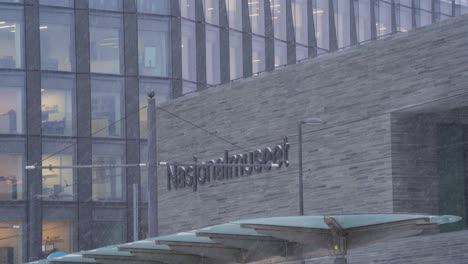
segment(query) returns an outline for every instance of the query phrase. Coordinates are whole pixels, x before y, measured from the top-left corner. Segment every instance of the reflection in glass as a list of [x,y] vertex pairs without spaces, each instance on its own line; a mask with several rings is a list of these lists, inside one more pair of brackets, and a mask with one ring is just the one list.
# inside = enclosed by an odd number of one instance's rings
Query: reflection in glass
[[397,25],[398,31],[402,32],[406,32],[411,29],[412,29],[412,12],[411,8],[404,6],[400,5],[396,8],[398,8],[397,13]]
[[256,34],[263,35],[265,34],[264,15],[264,0],[248,0],[249,14],[252,31],[252,33]]
[[89,8],[92,9],[112,10],[113,11],[121,11],[122,9],[122,0],[89,0]]
[[91,110],[92,120],[91,124],[92,134],[95,137],[121,137],[123,133],[123,125],[120,119],[124,116],[123,91],[122,82],[120,79],[102,78],[94,77],[91,81]]
[[138,12],[145,13],[159,14],[166,15],[170,14],[170,10],[169,3],[170,0],[137,0],[137,8]]
[[90,60],[91,72],[104,73],[119,74],[123,72],[123,62],[122,53],[123,49],[122,16],[118,15],[112,15],[96,13],[92,13],[90,16]]
[[359,42],[363,42],[371,39],[372,38],[371,31],[371,24],[370,15],[371,7],[370,0],[359,0],[357,6],[355,3],[355,9],[357,28],[358,36],[358,40]]
[[73,133],[73,119],[74,117],[73,112],[74,82],[73,78],[66,76],[52,76],[46,75],[42,78],[41,99],[42,123],[42,133],[46,135],[64,135],[71,136]]
[[0,221],[0,232],[1,236],[0,243],[0,263],[10,264],[17,263],[22,263],[22,248],[23,226],[19,221]]
[[219,25],[219,0],[204,0],[204,5],[205,19],[206,23],[210,23],[215,25]]
[[232,80],[240,78],[243,76],[243,53],[242,46],[243,48],[242,37],[242,33],[236,31],[230,30],[229,40],[230,44],[229,46],[230,62],[230,79]]
[[23,46],[24,37],[23,30],[24,32],[23,12],[23,8],[9,7],[3,6],[0,10],[0,68],[23,68],[23,60],[24,53]]
[[182,45],[182,73],[183,79],[191,81],[196,82],[196,52],[195,23],[187,21],[182,21],[182,39],[181,37]]
[[334,0],[335,16],[335,21],[337,37],[338,45],[339,48],[347,47],[351,45],[350,34],[351,29],[350,28],[350,2],[346,1]]
[[[120,167],[115,167],[111,168],[92,168],[93,179],[92,186],[92,197],[93,201],[121,201],[125,199],[125,194],[123,186],[126,186],[125,179],[125,170]],[[115,165],[124,163],[124,149],[122,145],[112,144],[93,144],[93,164],[102,165],[104,164],[109,165]]]
[[307,12],[307,0],[293,0],[292,3],[293,19],[295,32],[296,42],[301,44],[308,45],[308,35]]
[[220,83],[220,55],[219,28],[210,25],[206,25],[206,63],[207,83],[212,85]]
[[24,143],[19,141],[14,141],[10,139],[1,139],[0,144],[0,200],[19,200],[23,199],[23,179],[25,162],[24,153]]
[[376,1],[375,11],[376,15],[376,20],[377,36],[382,36],[393,33],[392,32],[391,15],[391,5],[388,3],[381,1]]
[[0,134],[19,134],[23,133],[24,111],[25,108],[24,103],[24,76],[21,74],[11,74],[1,73],[0,76],[2,82],[0,82]]
[[276,67],[288,64],[287,63],[287,44],[284,42],[277,40],[275,40],[275,67]]
[[72,253],[72,224],[68,221],[44,221],[42,231],[42,252],[45,257],[53,252],[59,251],[67,253]]
[[74,19],[73,12],[58,11],[50,9],[45,9],[40,11],[40,36],[41,58],[41,65],[42,69],[56,71],[74,71],[74,58],[75,54],[74,47]]
[[112,220],[106,221],[94,221],[94,230],[100,230],[96,234],[96,238],[95,247],[102,247],[124,243],[126,241],[125,236],[125,222],[119,222],[115,218],[113,222]]
[[226,4],[228,15],[229,23],[229,27],[234,29],[241,30],[242,30],[242,10],[241,1],[237,0],[226,0]]
[[313,12],[315,21],[315,25],[317,44],[318,47],[325,50],[329,50],[329,5],[328,0],[313,0]]
[[[180,6],[181,16],[185,18],[189,18],[190,19],[195,20],[195,0],[179,0]],[[177,1],[175,0],[170,0],[173,1]]]
[[428,11],[422,10],[416,10],[416,26],[418,27],[422,27],[428,25],[432,23],[432,13]]
[[144,19],[140,18],[138,21],[138,41],[139,63],[139,75],[160,76],[164,77],[168,76],[168,38],[168,24],[167,20],[157,19]]
[[168,82],[163,80],[140,79],[139,86],[139,109],[142,109],[139,111],[140,123],[140,138],[147,138],[147,108],[142,108],[148,105],[148,93],[154,91],[155,93],[155,99],[157,104],[166,101],[170,98],[170,86]]
[[261,37],[256,36],[252,36],[252,65],[253,73],[256,73],[265,71],[265,39]]
[[[52,200],[69,201],[74,200],[74,183],[73,179],[74,169],[55,169],[42,168],[42,200]],[[42,149],[42,166],[70,166],[75,164],[73,158],[74,148],[65,148],[71,145],[71,142],[65,142],[51,141],[49,142],[43,142]],[[61,153],[54,154],[59,151]]]
[[296,60],[299,61],[308,58],[308,48],[301,45],[296,45]]
[[274,33],[275,38],[283,40],[287,40],[286,31],[286,0],[270,0],[270,6],[272,18]]

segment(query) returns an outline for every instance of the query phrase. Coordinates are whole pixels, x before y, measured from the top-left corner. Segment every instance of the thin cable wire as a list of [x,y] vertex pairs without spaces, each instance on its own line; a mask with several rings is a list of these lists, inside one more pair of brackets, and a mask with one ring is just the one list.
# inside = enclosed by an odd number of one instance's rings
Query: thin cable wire
[[[124,120],[131,115],[138,113],[142,110],[148,107],[146,106],[142,106],[138,111],[132,112],[121,118],[98,130],[93,133],[90,134],[90,137],[102,131],[119,122],[123,120]],[[45,158],[41,160],[41,163],[46,160],[60,153],[65,150],[66,150],[73,146],[77,144],[77,141],[75,141],[75,142],[64,148],[57,151]],[[33,166],[39,165],[38,164],[38,163],[33,164]]]
[[244,148],[234,143],[219,136],[214,133],[207,130],[202,127],[197,125],[192,122],[181,117],[161,107],[156,107],[159,109],[181,120],[203,131],[204,131],[210,135],[215,137],[238,148],[239,149],[245,150]]

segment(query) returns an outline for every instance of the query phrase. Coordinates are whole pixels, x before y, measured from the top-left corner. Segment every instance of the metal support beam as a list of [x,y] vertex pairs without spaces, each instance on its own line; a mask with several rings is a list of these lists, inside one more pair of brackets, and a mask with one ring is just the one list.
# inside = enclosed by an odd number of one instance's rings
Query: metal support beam
[[158,236],[158,227],[159,223],[158,218],[158,200],[157,157],[157,144],[156,121],[156,103],[154,97],[154,92],[149,94],[148,103],[148,168],[148,224],[148,237],[154,237]]
[[206,31],[204,11],[203,4],[203,0],[195,0],[195,19],[196,21],[195,25],[196,51],[195,49],[196,57],[196,70],[197,90],[199,91],[203,90],[207,88],[207,83],[206,60]]
[[293,16],[292,5],[291,0],[286,0],[286,20],[287,48],[287,64],[295,64],[296,62],[296,45],[295,32]]
[[180,10],[179,1],[170,1],[170,11],[171,15],[170,32],[171,44],[170,51],[171,57],[172,93],[172,98],[176,98],[182,96],[183,91],[182,72],[182,59],[181,36],[181,14]]
[[252,58],[252,32],[250,19],[249,14],[249,5],[248,1],[241,1],[242,13],[242,42],[243,48],[242,46],[243,54],[243,75],[242,77],[246,78],[252,76],[253,69]]
[[270,1],[266,0],[264,2],[264,14],[265,36],[265,70],[268,71],[273,71],[275,67],[275,47],[274,30],[273,26],[271,10]]
[[334,2],[335,1],[331,0],[329,2],[329,51],[333,52],[334,51],[338,50],[338,44],[336,26],[335,21]]
[[317,42],[315,32],[315,25],[313,9],[313,5],[312,1],[307,1],[307,12],[308,16],[307,17],[307,21],[308,47],[308,56],[309,58],[316,57],[317,55]]
[[[357,45],[358,43],[358,38],[356,20],[356,15],[355,8],[356,8],[354,4],[356,3],[355,0],[350,0],[349,8],[350,16],[350,44],[353,45]],[[360,6],[356,7],[359,8],[359,7]]]
[[219,0],[218,2],[219,10],[220,38],[220,54],[219,58],[220,62],[220,83],[228,83],[230,80],[230,48],[229,29],[229,25],[227,9],[225,0]]

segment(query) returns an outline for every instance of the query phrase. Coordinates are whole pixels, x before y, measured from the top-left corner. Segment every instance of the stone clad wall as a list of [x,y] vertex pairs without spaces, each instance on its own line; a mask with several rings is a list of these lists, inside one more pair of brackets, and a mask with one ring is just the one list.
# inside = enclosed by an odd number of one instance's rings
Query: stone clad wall
[[[330,54],[268,73],[207,90],[193,96],[180,98],[160,106],[165,109],[226,140],[221,140],[159,109],[158,116],[158,159],[166,161],[191,161],[194,154],[202,161],[222,157],[225,148],[232,153],[241,153],[279,144],[284,136],[288,136],[290,144],[290,168],[223,181],[218,181],[200,186],[197,193],[189,189],[166,191],[166,168],[159,168],[160,229],[162,234],[198,228],[244,218],[271,216],[294,215],[298,213],[298,186],[297,125],[299,121],[308,117],[319,117],[328,122],[324,125],[304,127],[304,190],[306,214],[357,213],[395,212],[394,200],[409,196],[405,191],[394,192],[394,189],[412,191],[396,184],[405,184],[405,181],[393,181],[392,166],[392,112],[416,105],[468,93],[468,16],[462,16],[427,27]],[[423,206],[421,212],[430,211]]]

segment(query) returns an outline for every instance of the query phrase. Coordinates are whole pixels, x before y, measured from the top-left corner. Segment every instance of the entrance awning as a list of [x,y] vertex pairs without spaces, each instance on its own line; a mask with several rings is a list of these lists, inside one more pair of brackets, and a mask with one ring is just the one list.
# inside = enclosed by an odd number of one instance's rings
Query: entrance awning
[[86,251],[71,254],[47,261],[52,264],[90,263],[115,264],[125,263],[146,264],[156,264],[160,263],[171,264],[191,263],[195,264],[228,263],[275,263],[333,255],[338,256],[345,256],[348,249],[360,247],[373,243],[411,236],[434,233],[438,231],[437,225],[458,222],[462,217],[454,216],[414,215],[410,214],[356,214],[355,215],[299,216],[263,218],[242,220],[180,233]]

